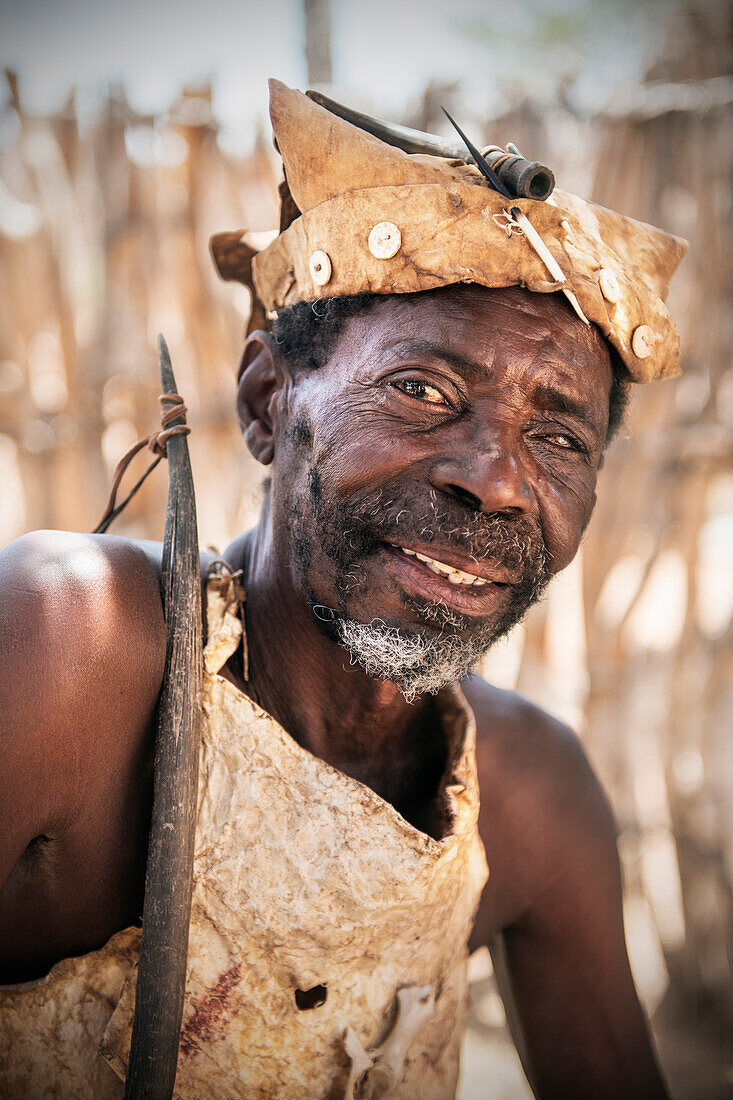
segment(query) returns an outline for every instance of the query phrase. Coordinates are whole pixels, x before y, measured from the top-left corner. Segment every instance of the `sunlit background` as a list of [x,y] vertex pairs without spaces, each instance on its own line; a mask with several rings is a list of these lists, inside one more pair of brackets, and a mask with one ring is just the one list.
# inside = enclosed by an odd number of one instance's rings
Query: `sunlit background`
[[[217,281],[208,257],[207,238],[219,230],[245,228],[262,244],[277,224],[278,160],[271,147],[266,112],[266,78],[272,74],[301,89],[314,85],[362,110],[441,133],[443,103],[479,142],[515,140],[524,152],[551,165],[561,186],[687,237],[693,243],[669,298],[682,335],[683,377],[637,391],[628,429],[615,444],[601,476],[596,514],[578,560],[553,583],[548,598],[486,659],[484,673],[497,684],[517,688],[574,726],[585,744],[617,812],[626,889],[627,938],[637,986],[650,1014],[666,1073],[678,1100],[712,1100],[733,1095],[733,770],[730,625],[733,608],[733,369],[731,365],[731,126],[733,19],[729,3],[659,0],[542,0],[429,2],[306,0],[93,3],[89,0],[0,2],[0,57],[7,70],[0,109],[0,546],[30,528],[90,529],[97,523],[117,458],[157,423],[155,333],[165,332],[189,414],[202,543],[223,547],[257,515],[262,470],[245,456],[233,414],[233,380],[249,304],[245,289]],[[528,1096],[485,952],[472,959],[472,1019],[466,1042],[461,1100]],[[132,537],[161,537],[166,486],[163,466],[112,529]]]

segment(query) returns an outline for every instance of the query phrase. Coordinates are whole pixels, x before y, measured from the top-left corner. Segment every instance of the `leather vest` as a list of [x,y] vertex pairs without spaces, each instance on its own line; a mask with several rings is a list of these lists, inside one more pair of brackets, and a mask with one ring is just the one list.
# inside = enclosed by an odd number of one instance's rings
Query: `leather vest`
[[[218,1100],[254,1096],[278,1098],[392,1097],[404,1100],[448,1100],[454,1096],[467,998],[467,940],[488,869],[477,829],[478,804],[474,719],[458,687],[446,688],[437,699],[448,747],[448,762],[438,795],[445,830],[439,841],[419,831],[373,791],[301,748],[269,715],[218,673],[241,640],[241,622],[214,578],[207,590],[209,633],[206,649],[194,883],[186,993],[175,1093],[180,1100]],[[130,1040],[140,932],[133,927],[117,933],[101,950],[60,962],[41,981],[0,989],[0,1096],[19,1100],[49,1098],[108,1100],[121,1098]]]

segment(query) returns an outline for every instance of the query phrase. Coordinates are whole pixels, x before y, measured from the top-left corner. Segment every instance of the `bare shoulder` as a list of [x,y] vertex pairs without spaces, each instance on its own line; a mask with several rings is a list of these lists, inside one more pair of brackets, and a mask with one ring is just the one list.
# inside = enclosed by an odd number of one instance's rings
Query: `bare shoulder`
[[129,737],[146,727],[159,690],[165,658],[165,632],[157,578],[145,553],[127,539],[54,531],[38,531],[18,539],[0,552],[0,712],[3,716],[0,749],[3,801],[12,812],[2,816],[12,836],[4,836],[0,881],[34,835],[57,835],[73,825],[72,816],[83,811],[85,789],[99,771],[117,766]]
[[605,866],[610,876],[616,875],[616,828],[609,804],[577,735],[570,728],[518,694],[493,687],[475,676],[464,684],[465,694],[475,714],[477,727],[477,763],[481,800],[479,824],[494,882],[489,895],[492,919],[505,928],[530,909],[559,877],[586,873],[591,863],[598,872]]
[[[132,541],[114,536],[57,531],[35,531],[16,540],[0,552],[0,594],[2,622],[10,656],[21,639],[28,648],[67,661],[82,648],[91,655],[107,641],[113,641],[119,660],[147,660],[164,639],[162,610],[158,581],[148,555]],[[12,631],[22,623],[23,630]]]
[[559,799],[566,803],[571,792],[587,809],[607,814],[607,803],[578,736],[572,729],[517,693],[497,688],[473,676],[464,686],[466,696],[474,712],[477,726],[477,761],[482,779],[489,789],[500,783],[508,799],[515,793],[526,794],[531,789],[535,796],[541,796],[540,808]]

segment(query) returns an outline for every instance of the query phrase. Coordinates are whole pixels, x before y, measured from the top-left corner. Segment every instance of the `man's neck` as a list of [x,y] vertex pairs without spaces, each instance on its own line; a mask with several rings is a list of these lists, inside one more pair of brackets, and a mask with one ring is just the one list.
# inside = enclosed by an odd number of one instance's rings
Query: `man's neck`
[[238,685],[307,750],[370,787],[393,804],[419,802],[434,795],[435,784],[444,767],[445,748],[431,697],[409,705],[395,684],[372,678],[351,662],[346,650],[320,632],[303,592],[298,589],[289,568],[277,562],[265,514],[258,527],[229,546],[225,555],[233,567],[243,569],[246,597],[246,624],[249,659],[249,680]]

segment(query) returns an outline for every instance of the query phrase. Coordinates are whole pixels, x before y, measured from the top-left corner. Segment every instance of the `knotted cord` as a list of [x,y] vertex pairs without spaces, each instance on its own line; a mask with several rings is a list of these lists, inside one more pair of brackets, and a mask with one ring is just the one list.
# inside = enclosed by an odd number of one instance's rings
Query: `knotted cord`
[[243,582],[243,569],[234,571],[230,563],[218,556],[207,565],[204,576],[204,583],[205,589],[211,579],[218,581],[220,594],[224,600],[227,611],[236,608],[242,623],[241,649],[242,655],[242,674],[245,681],[249,680],[249,667],[248,644],[244,608],[246,600],[246,594]]
[[[110,493],[104,513],[92,533],[105,533],[115,518],[120,514],[161,460],[167,456],[167,442],[173,435],[188,435],[191,429],[184,423],[170,426],[174,420],[185,418],[188,408],[178,393],[163,393],[158,398],[161,408],[161,429],[137,441],[119,461],[115,470]],[[122,479],[132,459],[147,446],[155,457],[124,499],[117,505],[116,498]]]

